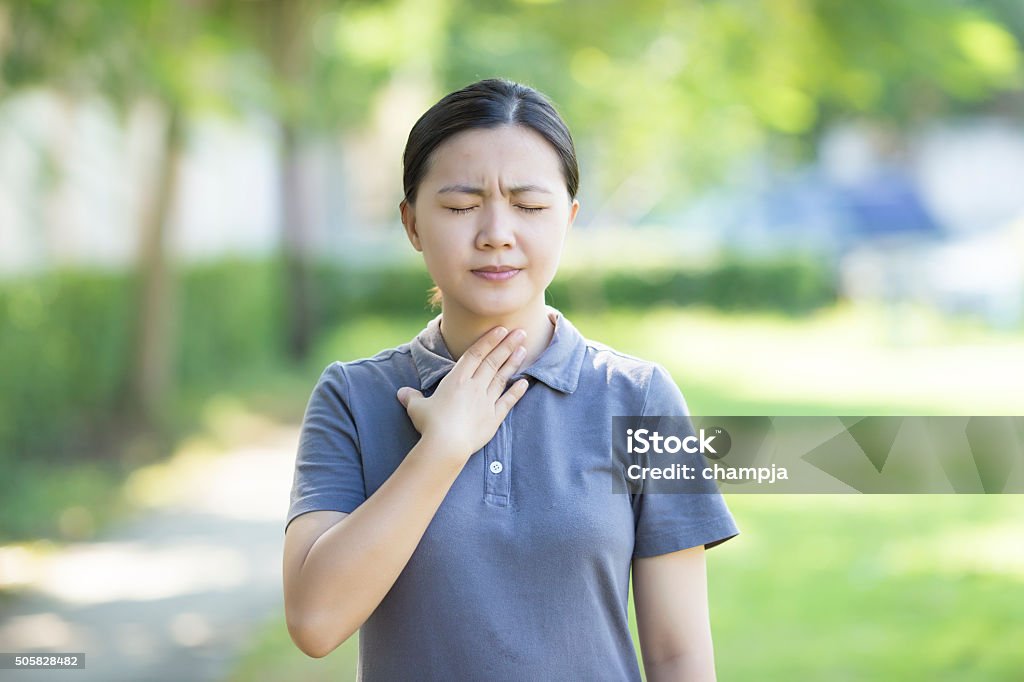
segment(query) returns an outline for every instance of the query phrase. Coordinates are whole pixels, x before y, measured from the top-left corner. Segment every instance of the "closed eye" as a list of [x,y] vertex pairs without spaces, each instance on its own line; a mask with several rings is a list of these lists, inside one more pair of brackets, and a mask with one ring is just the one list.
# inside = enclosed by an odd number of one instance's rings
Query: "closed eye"
[[[464,214],[468,213],[476,208],[476,206],[472,206],[463,208],[453,207],[446,207],[450,212],[457,214]],[[525,213],[537,213],[547,209],[547,207],[534,207],[518,205],[517,207]]]

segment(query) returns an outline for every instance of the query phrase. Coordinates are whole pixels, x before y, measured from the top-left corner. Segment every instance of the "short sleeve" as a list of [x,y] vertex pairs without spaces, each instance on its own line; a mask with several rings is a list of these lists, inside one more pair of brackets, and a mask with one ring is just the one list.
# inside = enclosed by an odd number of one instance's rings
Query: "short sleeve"
[[325,368],[314,389],[307,405],[300,434],[285,530],[295,517],[307,512],[325,510],[350,513],[365,500],[366,496],[358,438],[353,417],[347,399],[348,393],[343,364],[336,362]]
[[[702,545],[708,549],[736,536],[740,532],[714,481],[703,481],[701,492],[636,494],[634,498],[635,538],[633,558],[654,556]],[[684,398],[668,371],[655,363],[642,412],[644,417],[677,417],[689,415]]]

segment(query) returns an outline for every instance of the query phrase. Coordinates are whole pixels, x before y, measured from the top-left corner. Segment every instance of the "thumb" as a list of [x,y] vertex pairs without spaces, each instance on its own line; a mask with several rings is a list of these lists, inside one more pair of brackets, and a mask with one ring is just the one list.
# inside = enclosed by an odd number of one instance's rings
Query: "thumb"
[[408,407],[409,403],[415,398],[423,398],[422,394],[417,390],[410,387],[403,387],[398,390],[396,395],[398,400],[404,407]]

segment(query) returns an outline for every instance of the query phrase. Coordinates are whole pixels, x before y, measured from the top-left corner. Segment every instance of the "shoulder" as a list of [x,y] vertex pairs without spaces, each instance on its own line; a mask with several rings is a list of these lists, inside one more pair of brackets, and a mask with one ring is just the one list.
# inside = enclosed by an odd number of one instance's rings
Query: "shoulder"
[[410,342],[399,346],[382,350],[372,356],[346,361],[332,361],[322,372],[319,383],[333,388],[347,400],[354,396],[365,395],[365,391],[359,390],[376,386],[396,386],[409,385],[408,380],[415,375],[415,368],[411,356]]
[[643,383],[648,382],[658,365],[657,363],[622,352],[604,343],[588,338],[583,339],[586,348],[585,367],[620,376]]
[[593,387],[595,383],[630,394],[633,403],[642,406],[649,401],[651,394],[658,396],[667,392],[679,392],[669,372],[659,363],[622,352],[604,343],[583,337],[586,352],[581,373],[581,381],[585,381]]

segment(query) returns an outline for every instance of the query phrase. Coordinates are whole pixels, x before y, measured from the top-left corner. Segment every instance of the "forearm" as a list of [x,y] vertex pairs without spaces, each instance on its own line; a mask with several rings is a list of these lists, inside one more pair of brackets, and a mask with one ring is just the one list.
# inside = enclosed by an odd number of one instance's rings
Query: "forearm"
[[715,682],[716,678],[714,666],[713,654],[709,652],[705,654],[681,655],[677,657],[657,662],[645,663],[645,671],[647,682]]
[[392,474],[373,495],[340,522],[323,533],[312,546],[301,568],[297,598],[299,612],[303,614],[303,630],[316,655],[326,655],[355,632],[379,605],[405,567],[441,503],[463,466],[459,459],[442,452],[440,445],[422,438]]

